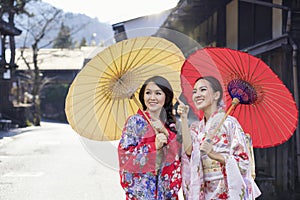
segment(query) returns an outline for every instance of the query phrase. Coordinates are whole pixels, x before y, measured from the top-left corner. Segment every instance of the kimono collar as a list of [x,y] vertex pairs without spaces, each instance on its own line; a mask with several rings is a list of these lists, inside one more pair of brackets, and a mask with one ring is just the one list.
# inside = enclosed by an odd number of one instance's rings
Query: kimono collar
[[212,113],[208,120],[204,118],[203,118],[205,123],[207,123],[210,119],[214,118],[217,114],[221,114],[225,113],[224,107],[218,107],[218,109],[214,112]]
[[151,118],[151,117],[149,113],[150,112],[144,111],[144,112],[140,109],[139,108],[137,114],[142,115],[140,116],[144,116],[142,117],[147,121],[148,121],[146,117],[143,115],[146,115],[150,120]]
[[218,107],[218,109],[210,116],[212,117],[219,113],[224,113],[225,112],[224,107]]

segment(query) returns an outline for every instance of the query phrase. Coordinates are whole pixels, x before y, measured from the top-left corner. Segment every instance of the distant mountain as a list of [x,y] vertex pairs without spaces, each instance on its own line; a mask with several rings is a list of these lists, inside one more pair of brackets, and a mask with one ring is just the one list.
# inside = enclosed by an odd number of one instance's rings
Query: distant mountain
[[[113,32],[111,24],[99,22],[98,18],[90,18],[89,16],[82,14],[76,14],[68,12],[63,12],[62,17],[62,22],[71,29],[73,42],[80,42],[84,37],[88,44],[95,43],[97,45],[113,38]],[[32,43],[33,39],[26,35],[25,26],[28,22],[26,17],[20,15],[15,17],[15,25],[17,28],[22,30],[22,34],[15,37],[16,43],[16,48],[23,46],[26,36],[27,38],[25,46],[29,47]],[[38,1],[33,1],[25,5],[28,10],[33,13],[43,13],[44,10],[47,11],[53,6],[47,3]],[[61,24],[55,24],[51,29],[51,30],[47,32],[43,40],[39,45],[43,45],[47,44],[54,39],[57,35]],[[53,44],[46,46],[47,48],[51,48]]]

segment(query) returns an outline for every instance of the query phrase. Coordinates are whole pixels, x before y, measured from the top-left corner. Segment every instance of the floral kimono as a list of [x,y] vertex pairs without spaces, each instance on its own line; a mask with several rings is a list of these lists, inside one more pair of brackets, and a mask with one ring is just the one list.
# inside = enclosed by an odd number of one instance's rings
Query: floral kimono
[[228,116],[219,130],[213,137],[213,150],[222,154],[226,160],[224,165],[217,161],[211,159],[199,150],[200,146],[207,136],[207,133],[211,133],[217,126],[225,114],[223,110],[220,109],[212,115],[206,123],[204,120],[191,124],[190,131],[192,136],[193,148],[191,156],[187,156],[184,152],[182,159],[182,172],[183,192],[186,200],[217,200],[221,199],[236,200],[252,200],[261,194],[251,175],[251,163],[249,159],[250,154],[249,149],[246,143],[246,137],[238,121],[233,116]]
[[180,160],[181,150],[181,145],[177,140],[176,134],[169,130],[168,143],[164,147],[159,150],[156,150],[155,143],[155,133],[154,131],[145,118],[140,110],[139,110],[137,114],[128,118],[123,130],[118,148],[120,171],[120,179],[121,185],[125,191],[126,195],[126,199],[139,200],[178,200],[178,192],[181,186],[181,164]]

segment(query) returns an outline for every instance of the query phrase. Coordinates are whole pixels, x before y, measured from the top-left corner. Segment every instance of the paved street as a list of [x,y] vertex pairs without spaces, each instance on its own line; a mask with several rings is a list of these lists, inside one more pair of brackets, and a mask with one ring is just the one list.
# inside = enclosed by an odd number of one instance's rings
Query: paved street
[[8,132],[0,131],[0,200],[97,200],[120,200],[125,199],[125,197],[119,183],[117,152],[117,142],[101,142],[93,141],[80,137],[72,130],[68,124],[46,122],[42,122],[41,127],[31,127],[15,129]]
[[[14,130],[8,133],[0,132],[0,137],[11,135],[0,140],[0,199],[3,200],[71,200],[106,200],[124,199],[122,190],[119,184],[119,177],[115,167],[117,163],[114,145],[109,142],[107,143],[91,142],[82,139],[66,124],[44,122],[41,127],[31,127]],[[110,148],[114,150],[107,152],[105,148]],[[96,156],[92,153],[100,153]]]

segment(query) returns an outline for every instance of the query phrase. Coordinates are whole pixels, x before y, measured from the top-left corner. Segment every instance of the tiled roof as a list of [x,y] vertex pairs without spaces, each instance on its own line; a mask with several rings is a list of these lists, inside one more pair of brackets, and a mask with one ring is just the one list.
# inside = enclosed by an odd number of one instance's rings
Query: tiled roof
[[[80,70],[83,66],[84,60],[90,58],[94,57],[98,52],[102,51],[106,47],[98,47],[93,46],[89,47],[85,47],[73,49],[40,49],[38,56],[38,65],[40,70]],[[21,55],[20,49],[16,49],[16,57],[15,61],[18,66],[18,70],[24,70],[28,69],[20,55]],[[33,69],[32,58],[32,49],[26,49],[24,54],[26,59],[31,65],[31,69]]]

